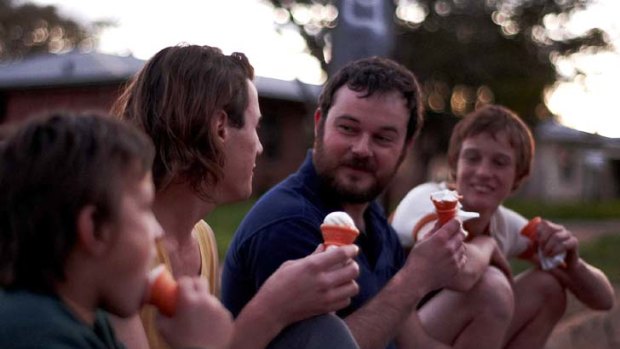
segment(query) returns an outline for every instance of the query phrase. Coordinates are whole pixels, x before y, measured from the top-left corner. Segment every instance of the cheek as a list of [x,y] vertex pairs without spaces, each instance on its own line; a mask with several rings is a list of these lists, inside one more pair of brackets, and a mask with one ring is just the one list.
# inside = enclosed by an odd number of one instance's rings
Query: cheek
[[469,175],[467,174],[471,172],[466,165],[465,165],[460,162],[457,164],[457,168],[455,174],[455,181],[457,181],[457,183],[461,181]]

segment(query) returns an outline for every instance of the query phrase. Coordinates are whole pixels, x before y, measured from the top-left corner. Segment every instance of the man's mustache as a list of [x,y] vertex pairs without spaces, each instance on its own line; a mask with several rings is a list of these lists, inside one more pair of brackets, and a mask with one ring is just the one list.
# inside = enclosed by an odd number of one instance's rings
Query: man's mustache
[[341,165],[343,165],[361,171],[372,172],[376,171],[377,167],[375,162],[366,157],[351,156],[345,158],[341,161]]

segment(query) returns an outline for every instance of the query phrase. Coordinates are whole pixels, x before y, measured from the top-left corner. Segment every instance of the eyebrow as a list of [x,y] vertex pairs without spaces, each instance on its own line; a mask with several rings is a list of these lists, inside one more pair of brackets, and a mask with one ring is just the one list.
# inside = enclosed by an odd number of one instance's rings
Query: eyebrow
[[[361,122],[356,118],[347,114],[343,115],[342,115],[335,117],[336,121],[344,119],[345,120],[353,122],[360,124]],[[384,126],[380,128],[381,133],[382,132],[391,132],[398,133],[398,128],[394,126]]]

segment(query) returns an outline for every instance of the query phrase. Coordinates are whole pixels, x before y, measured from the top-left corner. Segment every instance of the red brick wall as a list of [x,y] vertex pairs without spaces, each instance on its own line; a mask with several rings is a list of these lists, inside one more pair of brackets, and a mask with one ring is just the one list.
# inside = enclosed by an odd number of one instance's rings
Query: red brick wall
[[119,93],[120,83],[105,85],[45,88],[13,90],[4,92],[6,108],[3,122],[15,122],[28,118],[29,116],[36,115],[59,109],[73,111],[95,110],[102,111],[108,111]]

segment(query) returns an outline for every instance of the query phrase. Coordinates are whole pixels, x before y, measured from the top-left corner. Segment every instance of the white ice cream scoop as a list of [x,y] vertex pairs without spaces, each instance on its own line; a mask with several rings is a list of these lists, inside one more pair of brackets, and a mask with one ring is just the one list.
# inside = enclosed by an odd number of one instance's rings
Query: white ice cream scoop
[[353,220],[346,212],[342,211],[336,211],[328,214],[324,219],[323,224],[328,225],[332,225],[346,227],[354,229],[357,229]]

